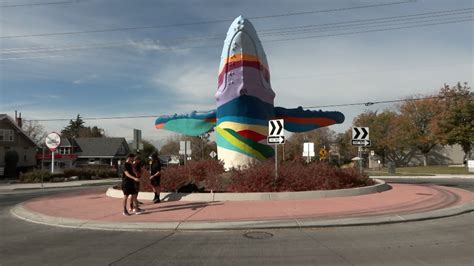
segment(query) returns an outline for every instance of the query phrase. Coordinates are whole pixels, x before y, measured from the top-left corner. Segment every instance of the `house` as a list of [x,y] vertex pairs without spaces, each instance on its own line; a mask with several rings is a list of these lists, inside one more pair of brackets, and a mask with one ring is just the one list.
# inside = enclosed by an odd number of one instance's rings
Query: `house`
[[26,169],[32,167],[36,165],[36,160],[35,156],[38,148],[38,145],[22,130],[22,126],[21,115],[14,120],[9,116],[5,114],[0,114],[0,175],[3,175],[3,170],[5,166],[5,154],[10,151],[13,151],[17,153],[18,157],[17,169]]
[[126,138],[76,138],[74,140],[78,148],[76,165],[97,164],[106,164],[112,166],[117,164],[118,160],[125,160],[129,152],[130,154],[130,149],[125,139]]
[[[66,168],[96,165],[101,165],[116,166],[119,160],[125,160],[128,153],[130,153],[130,150],[125,138],[63,138],[60,145],[55,153],[55,166],[62,168]],[[43,163],[46,167],[51,165],[51,152],[48,151],[43,154],[38,152],[37,156],[39,160],[43,159]]]

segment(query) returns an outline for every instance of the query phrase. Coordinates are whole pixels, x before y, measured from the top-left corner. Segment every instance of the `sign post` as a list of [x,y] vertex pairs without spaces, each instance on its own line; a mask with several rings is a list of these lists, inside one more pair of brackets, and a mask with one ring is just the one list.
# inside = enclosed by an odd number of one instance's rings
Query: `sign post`
[[269,129],[268,133],[267,142],[269,144],[274,144],[275,146],[275,174],[274,185],[276,185],[276,182],[278,178],[278,144],[283,144],[285,143],[284,128],[284,120],[282,119],[277,119],[275,120],[269,120]]
[[362,163],[362,147],[364,147],[371,146],[371,142],[369,138],[369,128],[367,127],[353,127],[352,130],[352,145],[354,146],[358,146],[358,152],[359,162],[360,174],[364,173],[363,172]]
[[186,161],[191,159],[190,155],[192,154],[191,146],[191,142],[189,141],[180,141],[180,147],[179,154],[184,156],[184,164],[186,164]]
[[141,150],[143,150],[142,135],[142,131],[138,129],[133,129],[134,147],[133,147],[138,154]]
[[303,145],[303,157],[306,157],[306,161],[307,163],[311,162],[311,157],[315,157],[314,147],[314,143],[312,142],[305,142]]
[[52,132],[47,135],[45,142],[46,146],[49,148],[52,153],[51,162],[51,172],[53,175],[54,171],[54,163],[55,151],[60,144],[61,143],[61,139],[59,134],[55,132]]

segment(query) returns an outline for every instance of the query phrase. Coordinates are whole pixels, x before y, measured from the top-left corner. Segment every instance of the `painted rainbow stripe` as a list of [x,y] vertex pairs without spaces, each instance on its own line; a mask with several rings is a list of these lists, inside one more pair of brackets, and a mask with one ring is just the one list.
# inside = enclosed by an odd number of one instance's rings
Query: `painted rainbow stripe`
[[227,128],[222,128],[219,126],[216,127],[217,139],[220,147],[230,150],[238,152],[257,159],[262,160],[272,157],[274,154],[274,150],[270,146],[260,143],[254,141],[241,135],[237,132],[231,129]]
[[267,82],[270,82],[270,74],[267,65],[261,62],[258,56],[247,54],[235,54],[225,59],[224,62],[226,62],[220,69],[218,77],[218,86],[220,87],[224,80],[225,75],[230,71],[238,68],[245,67],[251,67],[260,70],[263,76]]

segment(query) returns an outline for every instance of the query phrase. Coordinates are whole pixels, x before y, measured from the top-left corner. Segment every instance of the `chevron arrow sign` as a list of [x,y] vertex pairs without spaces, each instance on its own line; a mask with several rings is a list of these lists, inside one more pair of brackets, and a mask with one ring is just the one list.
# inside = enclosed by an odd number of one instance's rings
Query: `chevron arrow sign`
[[279,119],[275,120],[269,120],[269,129],[268,136],[284,136],[284,130],[283,132],[284,124],[284,120],[282,119]]
[[283,144],[285,141],[284,130],[284,120],[282,119],[278,119],[274,120],[269,120],[269,124],[267,142],[269,144]]
[[370,146],[371,143],[369,139],[369,128],[367,127],[353,127],[352,130],[352,145],[357,146]]

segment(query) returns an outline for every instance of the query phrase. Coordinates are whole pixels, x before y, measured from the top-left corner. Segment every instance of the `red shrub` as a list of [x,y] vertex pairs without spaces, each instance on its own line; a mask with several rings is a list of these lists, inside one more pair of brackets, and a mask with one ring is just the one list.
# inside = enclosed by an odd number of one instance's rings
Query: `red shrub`
[[[208,191],[212,190],[217,191],[222,191],[221,173],[224,173],[224,168],[222,163],[215,160],[189,161],[183,166],[169,166],[162,169],[161,174],[161,187],[162,191],[175,191],[184,186],[190,184],[194,184],[200,188],[204,188],[204,190]],[[142,178],[143,182],[146,183],[141,186],[142,191],[152,191],[150,183],[148,178]]]
[[339,169],[324,163],[314,163],[306,165],[302,161],[282,162],[278,168],[278,178],[275,183],[274,165],[273,161],[269,160],[242,170],[234,170],[228,190],[238,192],[257,192],[280,191],[301,191],[318,190],[339,189],[372,185],[373,181],[367,177],[361,175],[353,169]]
[[[224,174],[224,168],[222,163],[214,160],[207,161],[190,161],[184,166],[170,166],[162,169],[161,186],[163,191],[176,191],[182,187],[187,185],[192,184],[205,191],[212,191],[220,192],[224,191],[235,192],[261,192],[284,191],[302,191],[319,190],[340,189],[365,186],[375,184],[372,180],[365,176],[360,175],[356,169],[340,169],[325,163],[315,162],[317,163],[306,164],[300,160],[279,163],[278,171],[279,169],[278,178],[275,183],[274,160],[269,160],[251,165],[244,169],[236,169]],[[149,179],[148,174],[144,174],[141,180],[141,191],[152,191]],[[228,175],[230,178],[223,177]]]

